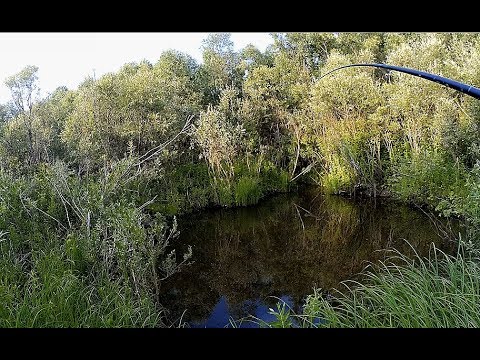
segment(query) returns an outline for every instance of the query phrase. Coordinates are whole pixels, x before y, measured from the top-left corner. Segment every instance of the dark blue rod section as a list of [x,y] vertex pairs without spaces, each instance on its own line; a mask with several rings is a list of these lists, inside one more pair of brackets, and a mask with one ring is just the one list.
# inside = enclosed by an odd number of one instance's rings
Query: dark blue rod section
[[320,77],[319,79],[323,78],[331,73],[344,68],[353,67],[374,67],[397,71],[405,73],[438,83],[464,93],[473,97],[480,100],[480,89],[454,80],[436,75],[421,71],[413,69],[385,64],[369,63],[364,64],[352,64],[340,67],[333,70]]

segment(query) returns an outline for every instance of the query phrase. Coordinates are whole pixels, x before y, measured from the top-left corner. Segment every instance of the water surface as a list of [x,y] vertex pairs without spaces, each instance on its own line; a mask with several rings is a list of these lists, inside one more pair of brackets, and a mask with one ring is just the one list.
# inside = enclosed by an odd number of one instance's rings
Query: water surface
[[[458,233],[459,223],[441,221],[413,208],[393,203],[371,199],[352,199],[336,196],[323,196],[317,187],[309,187],[295,193],[276,195],[255,206],[232,209],[218,209],[187,215],[179,219],[180,236],[175,243],[176,248],[192,244],[194,263],[162,283],[161,303],[171,312],[171,317],[179,317],[186,310],[182,319],[192,327],[223,327],[229,325],[229,319],[240,319],[250,314],[267,321],[273,318],[267,311],[281,299],[286,302],[296,311],[300,311],[306,296],[312,292],[314,287],[325,289],[339,288],[341,281],[354,278],[370,262],[385,258],[386,252],[382,250],[394,247],[407,254],[414,254],[405,238],[420,255],[427,255],[432,242],[445,252],[453,252],[456,246],[453,242],[445,240],[444,231]],[[257,326],[252,323],[244,322],[241,326]]]

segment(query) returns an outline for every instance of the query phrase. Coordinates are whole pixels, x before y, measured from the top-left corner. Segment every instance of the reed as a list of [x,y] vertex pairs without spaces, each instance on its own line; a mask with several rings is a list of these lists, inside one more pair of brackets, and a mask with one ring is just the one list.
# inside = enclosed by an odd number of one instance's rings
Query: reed
[[[288,305],[279,303],[276,310],[271,309],[271,314],[275,315],[276,321],[269,323],[257,321],[260,326],[275,327],[349,327],[369,328],[373,327],[438,328],[463,327],[480,327],[480,271],[479,252],[475,250],[466,251],[462,244],[455,256],[448,255],[433,246],[427,259],[417,255],[410,259],[396,250],[386,261],[371,266],[363,272],[363,279],[361,283],[356,281],[347,281],[343,283],[348,290],[336,291],[326,296],[319,288],[307,297],[302,314],[295,314],[292,309],[288,309]],[[285,319],[287,313],[290,319]]]

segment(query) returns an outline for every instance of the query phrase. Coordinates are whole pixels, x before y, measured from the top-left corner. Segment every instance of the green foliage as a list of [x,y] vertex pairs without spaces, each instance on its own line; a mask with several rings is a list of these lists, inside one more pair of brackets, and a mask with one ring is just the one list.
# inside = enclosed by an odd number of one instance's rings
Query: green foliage
[[[177,52],[167,52],[162,55],[157,63],[153,66],[145,61],[139,64],[126,65],[116,74],[108,74],[96,81],[88,81],[78,91],[74,104],[74,108],[67,120],[61,137],[69,147],[80,165],[97,167],[112,159],[119,159],[130,153],[142,154],[174,136],[184,125],[190,115],[198,112],[200,97],[196,91],[195,78],[196,68],[191,58]],[[164,159],[171,161],[185,149],[176,144],[171,150],[163,153]]]
[[233,49],[233,42],[231,41],[229,33],[212,33],[202,42],[203,58],[203,63],[199,70],[204,96],[204,102],[207,104],[217,105],[222,91],[225,87],[232,86],[238,87],[241,81],[241,76],[239,66],[239,59],[237,54]]
[[[168,228],[169,216],[213,206],[243,206],[253,204],[272,192],[287,191],[295,181],[318,182],[327,193],[357,193],[375,196],[390,194],[401,200],[429,207],[445,215],[462,217],[469,223],[472,239],[480,228],[479,187],[480,143],[478,137],[480,113],[478,102],[450,89],[416,77],[366,68],[350,68],[319,78],[332,68],[356,62],[381,62],[423,70],[480,86],[480,37],[476,34],[398,33],[272,33],[274,43],[264,53],[250,45],[236,53],[228,33],[211,34],[203,43],[203,63],[198,65],[192,57],[176,51],[163,52],[156,63],[131,63],[98,79],[88,78],[75,90],[60,88],[43,100],[36,101],[38,67],[29,66],[5,81],[12,94],[12,102],[0,106],[0,218],[2,282],[0,294],[8,305],[0,305],[1,319],[9,319],[5,325],[26,324],[30,326],[109,325],[159,324],[152,311],[159,280],[187,262],[176,257],[169,244],[176,231]],[[92,305],[92,317],[74,311],[67,293],[78,294],[79,303]],[[57,323],[45,302],[56,304],[69,321]],[[121,312],[111,318],[101,318],[109,303]],[[47,279],[59,289],[55,292],[40,279]],[[38,312],[37,316],[25,310],[30,307]],[[47,258],[55,266],[50,269],[46,264]]]
[[480,319],[478,312],[480,283],[478,279],[480,270],[477,254],[463,254],[462,250],[455,256],[449,256],[434,248],[429,258],[425,259],[418,257],[412,260],[398,254],[380,267],[365,273],[366,280],[364,284],[355,283],[350,285],[350,290],[344,293],[339,292],[327,300],[318,292],[310,296],[305,306],[305,315],[310,318],[321,318],[319,325],[327,327],[479,327]]
[[463,214],[469,224],[468,228],[470,237],[477,247],[480,234],[480,165],[478,162],[468,175],[464,190],[465,195],[456,197],[458,200],[454,203],[458,209],[460,208],[459,212]]
[[189,163],[176,166],[169,175],[164,177],[161,182],[152,182],[149,186],[154,189],[156,193],[160,195],[161,198],[152,210],[159,211],[171,215],[184,212],[188,212],[207,207],[211,203],[213,194],[213,189],[210,183],[210,178],[207,165],[204,163]]
[[276,320],[268,324],[269,327],[276,328],[288,328],[292,326],[293,325],[290,308],[288,309],[286,304],[281,302],[277,304],[277,310],[275,310],[271,308],[269,310],[269,314],[275,316]]
[[238,66],[241,73],[246,76],[255,68],[262,65],[268,66],[272,66],[274,57],[272,53],[267,50],[264,54],[257,48],[253,44],[249,44],[243,49],[242,49],[239,55],[240,63]]
[[241,133],[242,129],[238,127],[235,128],[225,120],[225,114],[220,110],[209,107],[206,112],[201,112],[198,124],[195,128],[195,141],[202,150],[202,155],[207,161],[213,173],[218,177],[233,177],[233,164],[237,155],[237,150],[238,138]]
[[466,186],[467,172],[461,164],[445,160],[440,154],[433,154],[426,152],[418,155],[410,159],[405,159],[398,163],[395,173],[402,175],[394,175],[390,178],[392,190],[400,199],[420,205],[428,205],[434,208],[445,216],[457,215],[458,216],[465,214],[462,208],[462,199],[466,199],[468,195],[468,190]]
[[343,190],[347,188],[352,188],[355,182],[354,174],[347,164],[342,164],[340,159],[338,157],[334,157],[334,160],[329,162],[329,168],[324,174],[321,179],[321,183],[323,187],[327,193],[331,193],[338,194]]
[[5,125],[6,122],[11,119],[18,115],[18,111],[16,110],[14,105],[12,101],[11,101],[4,104],[0,104],[0,128]]
[[235,204],[242,206],[254,204],[258,202],[262,195],[260,187],[258,181],[258,179],[246,176],[242,176],[238,181],[235,187]]
[[[5,85],[10,89],[12,97],[12,104],[16,114],[15,120],[18,131],[14,134],[16,145],[26,149],[19,158],[29,166],[37,164],[41,158],[40,148],[38,148],[37,131],[35,131],[33,122],[35,113],[34,108],[35,99],[38,90],[37,77],[38,67],[34,66],[27,66],[18,73],[11,76],[5,80]],[[9,134],[7,133],[7,139]]]
[[31,110],[34,100],[35,93],[38,89],[38,83],[37,85],[38,77],[37,75],[38,67],[29,65],[16,74],[9,77],[5,80],[5,84],[11,91],[14,105],[19,112],[26,112]]
[[[54,249],[36,259],[32,269],[24,279],[12,279],[0,282],[0,326],[5,327],[153,327],[162,325],[162,314],[149,297],[136,298],[129,287],[103,277],[92,283],[78,275],[72,270],[69,262],[62,258],[61,254]],[[10,274],[23,271],[17,266],[12,269],[2,265],[2,271],[6,270]]]
[[167,220],[159,214],[152,216],[126,199],[124,189],[112,187],[110,182],[116,171],[108,172],[96,182],[82,181],[67,172],[63,164],[57,163],[52,167],[46,167],[32,178],[16,179],[4,173],[0,174],[0,202],[2,237],[0,245],[0,264],[4,275],[0,280],[0,294],[2,302],[0,324],[7,326],[62,327],[83,326],[164,326],[163,309],[155,302],[160,281],[177,271],[186,264],[191,255],[191,250],[177,261],[175,250],[170,249],[169,242],[178,235],[175,218],[172,226],[167,226]]

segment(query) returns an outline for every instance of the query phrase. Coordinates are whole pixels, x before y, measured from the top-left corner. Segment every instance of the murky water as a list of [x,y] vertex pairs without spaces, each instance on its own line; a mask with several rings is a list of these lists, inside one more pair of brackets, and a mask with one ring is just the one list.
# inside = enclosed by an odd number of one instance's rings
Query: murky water
[[[405,239],[422,255],[426,255],[432,242],[447,253],[455,250],[455,244],[444,239],[442,235],[445,230],[457,233],[461,230],[458,223],[435,220],[422,212],[406,206],[370,199],[360,199],[354,200],[336,196],[323,196],[317,187],[308,187],[296,193],[278,195],[263,201],[259,205],[245,208],[211,210],[183,217],[179,221],[180,236],[175,246],[192,245],[194,263],[162,283],[161,303],[171,311],[171,317],[180,317],[184,311],[183,320],[188,322],[191,327],[223,327],[229,325],[229,319],[239,319],[250,314],[267,321],[271,319],[267,308],[274,307],[279,298],[285,301],[296,311],[300,311],[306,296],[312,292],[313,286],[325,289],[338,288],[342,280],[352,279],[370,262],[385,258],[385,249],[394,247],[407,254],[413,254]],[[241,326],[257,326],[248,321]]]

